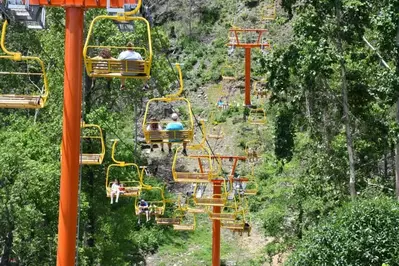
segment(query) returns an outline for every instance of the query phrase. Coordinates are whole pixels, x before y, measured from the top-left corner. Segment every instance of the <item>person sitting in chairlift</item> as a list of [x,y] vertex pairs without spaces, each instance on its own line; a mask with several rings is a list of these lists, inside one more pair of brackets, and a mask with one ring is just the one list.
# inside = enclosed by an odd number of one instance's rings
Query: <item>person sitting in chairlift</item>
[[140,225],[141,219],[141,214],[145,213],[146,217],[146,221],[147,223],[150,219],[149,218],[149,206],[147,202],[143,199],[142,198],[138,204],[139,212],[138,222]]
[[115,179],[113,183],[112,183],[110,195],[111,199],[111,204],[113,204],[113,199],[115,194],[116,195],[116,199],[115,202],[118,203],[118,200],[121,193],[121,189],[120,191],[121,185],[119,179]]
[[[127,48],[127,49],[119,54],[118,59],[119,60],[143,60],[142,56],[138,53],[134,51],[133,46],[134,45],[130,42],[128,42],[126,46]],[[125,79],[123,78],[121,78],[121,90],[125,89]]]
[[224,103],[222,99],[222,97],[220,97],[217,103],[217,106],[219,109],[223,109],[224,105]]
[[[161,131],[162,129],[162,127],[158,120],[155,118],[151,118],[149,123],[146,129],[148,131]],[[154,142],[160,142],[161,147],[161,151],[164,152],[164,148],[162,140],[158,140],[160,141],[151,141]],[[151,153],[153,150],[153,145],[151,142]]]
[[[184,128],[183,124],[182,123],[177,121],[178,119],[178,115],[175,113],[174,112],[171,116],[171,117],[173,121],[167,124],[166,129],[167,130],[172,131],[183,130]],[[179,142],[182,140],[176,139],[170,139],[168,143],[168,146],[169,150],[168,151],[170,155],[171,153],[172,142]],[[183,149],[182,154],[186,156],[187,156],[187,150],[186,152],[187,142],[183,142]]]
[[[106,48],[105,48],[101,50],[97,56],[91,58],[95,60],[108,59],[116,59],[114,58],[113,58],[110,50]],[[98,61],[97,65],[97,69],[92,72],[96,73],[108,73],[109,71],[108,66],[108,62],[105,60],[103,61]],[[96,79],[97,78],[92,78],[92,80],[91,89],[93,89],[95,87]],[[111,79],[108,78],[107,81],[107,89],[110,89],[111,85]]]

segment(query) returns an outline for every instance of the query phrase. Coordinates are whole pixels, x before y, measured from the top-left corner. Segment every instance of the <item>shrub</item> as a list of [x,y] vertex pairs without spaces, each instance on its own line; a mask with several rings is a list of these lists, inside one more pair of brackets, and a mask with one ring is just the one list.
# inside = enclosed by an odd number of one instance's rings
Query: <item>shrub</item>
[[399,221],[399,203],[393,199],[383,198],[371,199],[354,201],[339,209],[336,214],[326,218],[319,226],[308,232],[300,243],[295,251],[290,257],[287,265],[305,265],[309,266],[314,265],[376,265],[380,266],[384,263],[391,265],[399,265],[399,233],[398,229]]

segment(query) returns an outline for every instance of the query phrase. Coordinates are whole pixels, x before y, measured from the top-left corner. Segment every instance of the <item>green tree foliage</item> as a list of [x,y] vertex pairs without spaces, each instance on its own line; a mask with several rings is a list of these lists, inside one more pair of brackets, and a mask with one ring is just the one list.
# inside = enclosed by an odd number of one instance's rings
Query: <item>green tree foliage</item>
[[278,160],[283,160],[290,161],[293,155],[294,141],[294,128],[293,121],[294,115],[292,109],[291,111],[288,107],[284,107],[280,109],[276,119],[275,134],[275,153]]
[[390,265],[398,265],[399,261],[399,234],[397,230],[397,225],[399,222],[399,205],[395,200],[387,198],[381,197],[377,199],[364,199],[350,203],[339,209],[334,213],[324,218],[320,225],[306,233],[303,239],[291,256],[287,265],[374,265],[378,266],[387,263]]

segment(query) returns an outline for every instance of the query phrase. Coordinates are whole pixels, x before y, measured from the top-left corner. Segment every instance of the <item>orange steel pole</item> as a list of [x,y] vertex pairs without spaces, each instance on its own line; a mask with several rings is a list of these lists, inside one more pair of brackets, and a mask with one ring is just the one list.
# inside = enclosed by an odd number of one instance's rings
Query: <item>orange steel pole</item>
[[63,119],[62,153],[61,164],[60,196],[59,211],[58,239],[57,262],[57,266],[71,266],[75,264],[76,226],[77,222],[79,169],[80,137],[80,131],[82,74],[83,24],[83,9],[79,7],[66,7],[65,57],[64,80],[64,96]]
[[[219,220],[213,220],[212,231],[212,266],[220,266],[220,233],[221,225],[220,227],[221,221]],[[221,188],[220,179],[218,183],[218,181],[214,180],[213,183],[213,197],[216,198],[220,198],[221,192]],[[214,206],[213,209],[213,213],[221,213],[221,207],[219,206]]]
[[250,96],[251,90],[250,86],[251,70],[251,48],[249,47],[245,47],[245,104],[246,106],[250,106],[251,104]]

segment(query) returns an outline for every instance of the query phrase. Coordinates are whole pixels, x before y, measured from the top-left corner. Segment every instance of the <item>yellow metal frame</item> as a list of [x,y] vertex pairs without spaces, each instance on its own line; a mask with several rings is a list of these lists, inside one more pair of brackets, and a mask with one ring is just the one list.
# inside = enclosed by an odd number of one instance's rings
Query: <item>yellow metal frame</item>
[[[101,153],[94,154],[92,153],[82,153],[80,157],[81,159],[81,164],[86,165],[98,165],[102,164],[103,161],[105,156],[105,145],[102,130],[100,126],[93,124],[87,124],[83,122],[82,124],[81,122],[81,127],[82,129],[86,128],[86,129],[90,128],[94,128],[98,130],[99,134],[100,135],[90,136],[81,136],[82,139],[87,139],[100,140],[101,144]],[[113,144],[116,145],[116,143]],[[114,151],[114,146],[113,149]]]
[[[180,172],[176,171],[178,158],[183,157],[183,155],[180,155],[184,147],[178,147],[176,151],[173,159],[172,168],[172,175],[175,182],[184,183],[203,183],[211,181],[214,177],[214,171],[213,173],[212,163],[211,152],[209,148],[201,145],[191,145],[186,147],[188,155],[184,157],[195,160],[198,159],[198,160],[205,159],[208,161],[209,168],[208,172],[201,173],[189,172]],[[204,158],[198,158],[198,156],[190,155],[191,151],[202,151],[205,156],[208,156]]]
[[[186,210],[182,204],[182,195],[180,194],[178,194],[178,198],[177,199],[165,200],[166,203],[173,203],[177,205],[177,208],[174,209],[172,217],[156,217],[155,220],[158,225],[172,225],[176,224],[176,225],[180,224],[180,223],[182,219],[182,211],[186,211]],[[168,206],[165,206],[165,210],[167,207]]]
[[[267,120],[266,117],[266,113],[264,109],[262,108],[258,108],[254,109],[250,109],[248,118],[248,122],[251,124],[261,125],[265,124]],[[258,114],[260,114],[261,118],[260,119]]]
[[[262,144],[260,141],[261,140],[254,140],[246,143],[245,148],[245,153],[249,162],[253,161],[257,161],[262,154],[261,151],[263,145]],[[251,149],[255,151],[252,152],[251,154],[249,149]],[[256,149],[252,148],[255,146],[259,147]],[[256,156],[253,155],[255,154]]]
[[[181,222],[179,225],[173,225],[174,230],[179,231],[194,231],[196,228],[196,218],[195,213],[189,212],[185,212]],[[183,224],[183,221],[186,220],[184,216],[188,214],[192,217],[192,223],[187,223]]]
[[[173,143],[192,142],[194,135],[194,118],[191,107],[191,104],[189,100],[180,96],[184,89],[184,87],[181,68],[180,69],[180,64],[175,64],[179,74],[180,87],[178,92],[166,96],[161,98],[156,98],[150,99],[147,103],[142,126],[145,139],[147,144],[164,142],[165,143]],[[180,130],[171,130],[147,131],[147,125],[151,122],[148,122],[150,109],[150,103],[159,101],[167,103],[179,101],[185,102],[187,106],[187,112],[189,116],[188,124],[188,129]],[[157,138],[152,138],[151,133],[152,135],[155,131],[157,135]],[[180,134],[184,136],[184,138],[179,138]]]
[[[153,54],[152,47],[151,31],[149,22],[143,17],[134,16],[139,10],[142,1],[139,0],[137,7],[133,11],[121,13],[113,16],[107,15],[101,15],[94,18],[90,25],[83,51],[83,56],[87,74],[91,77],[120,78],[127,79],[150,79],[150,74]],[[127,47],[109,46],[99,46],[89,45],[90,39],[93,33],[93,29],[96,22],[101,20],[111,20],[119,22],[141,21],[146,24],[148,43],[148,52],[143,47],[132,47],[137,50],[144,50],[146,55],[144,60],[129,60],[107,59],[94,59],[89,57],[87,53],[89,48],[123,48],[127,49]],[[145,63],[143,71],[129,70],[128,66],[132,61]],[[101,71],[97,72],[93,70],[93,63],[106,63],[108,70],[106,71]],[[123,67],[122,72],[119,68],[119,66]],[[117,69],[112,69],[113,64]]]
[[[271,21],[276,19],[276,13],[277,15],[276,8],[276,1],[274,0],[270,1],[266,1],[266,2],[270,2],[265,5],[264,6],[261,10],[262,14],[262,20],[267,21]],[[270,10],[271,12],[269,12]],[[268,14],[270,13],[270,15]],[[271,2],[273,3],[270,3]]]
[[254,81],[253,84],[253,92],[255,96],[260,96],[261,98],[266,97],[264,98],[268,98],[268,96],[269,92],[267,90],[263,89],[263,90],[259,92],[257,86],[260,83],[268,82],[266,80],[262,80],[260,81]]
[[[221,193],[219,194],[212,194],[208,196],[204,196],[200,198],[194,197],[194,201],[196,205],[201,206],[220,206],[222,207],[226,205],[228,194],[226,186],[226,181],[224,180],[217,184],[212,184],[215,186],[221,185]],[[194,191],[194,195],[196,195],[198,186],[196,184]]]
[[[237,80],[237,73],[236,69],[233,66],[225,64],[221,67],[221,74],[222,80],[228,81],[233,80]],[[228,76],[226,73],[230,71],[228,70],[232,70],[233,76]]]
[[[238,194],[240,195],[238,196],[249,195],[256,195],[259,189],[259,186],[256,180],[254,172],[254,165],[252,165],[251,173],[246,176],[242,177],[239,179],[236,178],[232,180],[232,185],[234,185],[234,183],[240,183],[245,184],[245,189],[243,185],[243,191],[242,195]],[[242,203],[242,200],[244,199],[240,199],[240,203]],[[248,186],[251,186],[251,188],[248,188]]]
[[[178,147],[176,151],[173,159],[172,168],[172,175],[175,182],[186,183],[205,183],[210,181],[220,172],[221,166],[219,161],[219,169],[215,172],[213,168],[211,153],[210,149],[204,145],[206,140],[206,132],[203,119],[200,121],[203,134],[203,136],[200,143],[196,144],[188,145],[186,148],[188,155],[183,158],[193,159],[197,159],[198,161],[199,168],[202,169],[202,159],[206,159],[210,168],[205,171],[201,170],[201,173],[185,172],[180,172],[176,171],[177,162],[178,158],[182,157],[181,152],[184,148],[182,146]],[[200,152],[202,156],[196,155],[192,155],[192,151]]]
[[[142,188],[141,186],[140,196],[142,196],[141,193],[146,190],[150,191],[152,190],[159,191],[159,192],[161,199],[159,200],[148,200],[144,199],[148,204],[149,205],[150,215],[155,217],[164,215],[165,210],[166,206],[166,201],[164,195],[164,189],[160,187],[155,187],[148,185],[143,184]],[[138,207],[139,201],[139,197],[135,197],[135,203],[134,207],[136,216],[141,214],[142,215],[146,213],[140,213],[139,206]],[[150,209],[153,204],[155,207],[155,212]]]
[[[140,171],[140,169],[138,165],[134,163],[127,163],[123,161],[119,161],[115,159],[114,154],[115,156],[115,151],[118,140],[115,140],[113,144],[112,150],[112,154],[111,156],[114,163],[112,164],[107,167],[106,178],[105,187],[106,185],[106,191],[107,197],[109,197],[111,192],[112,180],[111,181],[109,180],[110,176],[110,169],[118,167],[122,168],[127,167],[131,167],[136,170],[137,171],[135,171],[139,179],[138,181],[133,180],[133,181],[126,180],[128,181],[119,180],[125,189],[126,193],[122,193],[121,192],[120,197],[139,197],[143,182],[144,168]],[[131,191],[131,193],[128,192]]]
[[[226,201],[226,203],[222,209],[220,213],[214,213],[213,210],[208,212],[209,218],[212,220],[232,221],[236,221],[235,220],[239,212],[237,203],[236,196],[234,196],[233,199],[229,200]],[[226,211],[226,209],[228,209],[231,211]]]
[[43,90],[42,94],[30,95],[0,94],[0,108],[17,108],[21,109],[25,108],[30,109],[38,109],[44,107],[48,97],[49,93],[48,82],[44,64],[40,58],[36,57],[28,56],[24,56],[19,52],[14,52],[8,51],[5,45],[5,39],[8,22],[6,19],[3,24],[1,37],[0,44],[2,50],[7,56],[0,56],[0,59],[11,60],[16,62],[21,61],[33,61],[37,62],[41,69],[41,72],[36,73],[18,72],[12,72],[0,71],[0,74],[5,75],[30,75],[41,76],[43,80]]
[[211,128],[212,126],[212,130],[210,131],[214,132],[215,131],[217,126],[219,126],[218,134],[210,134],[212,133],[207,134],[207,138],[212,139],[223,139],[225,135],[223,130],[220,124],[218,125],[212,125],[214,124],[215,116],[215,112],[211,112],[209,122]]

